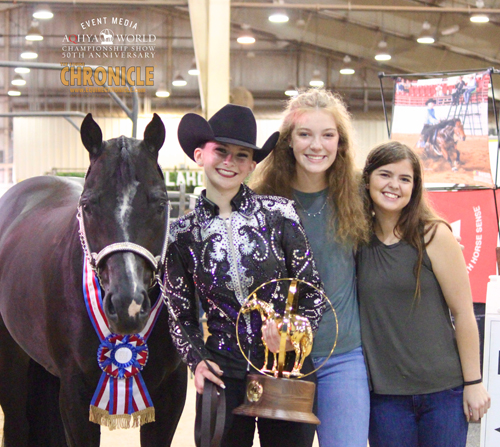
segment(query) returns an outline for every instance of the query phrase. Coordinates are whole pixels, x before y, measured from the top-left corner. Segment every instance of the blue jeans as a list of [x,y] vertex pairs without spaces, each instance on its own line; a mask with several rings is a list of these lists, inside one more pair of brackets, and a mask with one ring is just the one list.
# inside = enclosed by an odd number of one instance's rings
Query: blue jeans
[[[317,373],[317,415],[321,422],[317,429],[319,443],[320,447],[367,447],[369,416],[369,389],[366,368],[361,346],[347,353],[332,356]],[[314,366],[317,367],[326,359],[322,358],[313,358]]]
[[371,393],[370,431],[369,435],[370,447],[466,447],[468,425],[463,408],[463,386],[455,388],[434,393],[419,395],[384,395]]
[[466,104],[468,104],[470,100],[471,94],[475,92],[476,88],[475,86],[473,87],[466,88],[466,89],[463,96],[465,105]]

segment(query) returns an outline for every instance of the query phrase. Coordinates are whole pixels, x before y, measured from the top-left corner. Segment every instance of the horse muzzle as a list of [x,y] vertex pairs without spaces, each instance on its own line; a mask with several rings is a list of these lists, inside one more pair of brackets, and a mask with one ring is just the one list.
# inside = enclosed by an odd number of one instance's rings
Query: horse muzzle
[[104,291],[103,305],[110,329],[115,334],[130,334],[139,333],[147,323],[151,309],[151,304],[148,294],[148,290],[155,273],[142,256],[129,252],[121,252],[108,257],[102,264],[100,275],[101,285]]
[[118,291],[106,293],[104,297],[104,309],[109,325],[110,330],[114,333],[122,335],[139,333],[145,326],[148,320],[151,308],[150,302],[146,290],[143,289],[134,294],[126,293]]

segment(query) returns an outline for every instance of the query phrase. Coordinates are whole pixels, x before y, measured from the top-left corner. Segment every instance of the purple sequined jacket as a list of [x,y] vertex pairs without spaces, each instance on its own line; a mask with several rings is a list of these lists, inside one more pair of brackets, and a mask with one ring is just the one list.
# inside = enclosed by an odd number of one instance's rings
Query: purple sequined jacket
[[[242,304],[253,290],[267,281],[278,278],[299,278],[322,288],[309,244],[292,201],[276,196],[259,196],[243,184],[231,203],[233,211],[227,220],[219,216],[218,207],[202,195],[198,200],[195,210],[173,223],[171,228],[167,264],[168,277],[167,288],[172,309],[203,356],[217,362],[226,377],[242,378],[246,373],[248,365],[237,344],[236,331],[236,320]],[[261,318],[257,311],[251,314],[240,317],[238,325],[240,344],[247,356],[255,363],[262,359]],[[313,331],[317,329],[324,307],[320,293],[308,286],[299,288],[299,313],[309,318]],[[276,311],[282,315],[286,303],[288,283],[279,282],[263,287],[258,294],[259,299],[273,302]],[[171,333],[178,350],[194,372],[201,359],[171,319]],[[206,314],[210,335],[205,345],[200,328],[197,296]]]

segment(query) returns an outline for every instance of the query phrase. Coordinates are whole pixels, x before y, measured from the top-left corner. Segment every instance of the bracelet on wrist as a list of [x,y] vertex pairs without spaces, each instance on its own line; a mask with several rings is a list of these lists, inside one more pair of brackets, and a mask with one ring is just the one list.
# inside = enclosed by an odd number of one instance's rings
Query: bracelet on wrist
[[482,382],[482,378],[472,381],[465,381],[463,382],[463,386],[473,385],[478,384]]

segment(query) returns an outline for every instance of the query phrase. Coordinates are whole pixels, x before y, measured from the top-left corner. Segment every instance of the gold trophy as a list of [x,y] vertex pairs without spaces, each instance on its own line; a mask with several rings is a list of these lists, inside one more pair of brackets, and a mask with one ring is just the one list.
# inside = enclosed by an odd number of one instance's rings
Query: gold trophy
[[[236,327],[237,337],[241,352],[249,364],[261,374],[248,374],[245,399],[244,404],[233,410],[234,414],[316,424],[320,424],[319,420],[312,412],[316,386],[313,382],[298,380],[314,373],[323,366],[332,354],[336,346],[338,335],[338,322],[336,313],[331,303],[324,293],[312,284],[298,279],[285,278],[272,280],[261,285],[250,294],[241,308],[237,318]],[[313,333],[309,322],[307,318],[297,314],[298,306],[298,289],[302,284],[317,290],[329,304],[335,316],[336,324],[336,331],[335,340],[330,354],[318,368],[306,374],[302,374],[301,370],[305,359],[311,352],[313,344]],[[272,368],[268,368],[269,351],[264,341],[265,353],[265,358],[263,367],[259,369],[250,361],[241,348],[239,337],[239,323],[241,314],[247,314],[252,311],[259,311],[263,323],[270,321],[276,322],[280,335],[280,345],[279,352],[274,355]],[[257,293],[261,288],[270,284],[290,282],[285,310],[282,316],[276,313],[272,304],[258,298]],[[286,344],[289,338],[295,352],[295,361],[290,371],[285,371]]]

